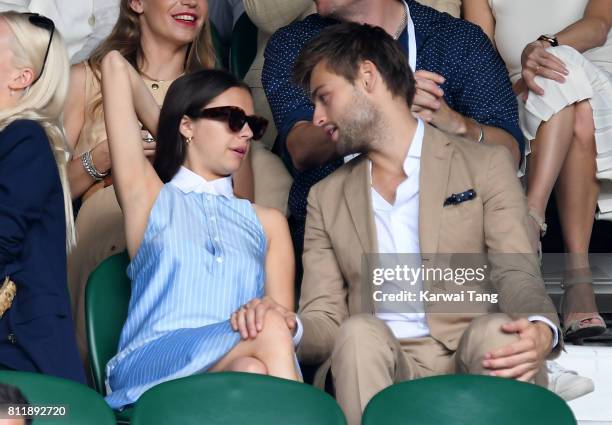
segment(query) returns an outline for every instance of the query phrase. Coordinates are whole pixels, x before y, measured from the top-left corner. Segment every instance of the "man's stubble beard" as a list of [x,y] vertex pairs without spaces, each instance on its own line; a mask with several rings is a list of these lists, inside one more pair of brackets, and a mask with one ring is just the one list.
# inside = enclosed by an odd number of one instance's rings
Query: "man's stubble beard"
[[372,103],[360,92],[355,88],[350,110],[345,111],[345,114],[338,119],[337,123],[339,131],[339,137],[337,142],[336,151],[339,155],[344,156],[356,153],[366,153],[382,138],[384,131],[384,125],[382,117],[380,113]]

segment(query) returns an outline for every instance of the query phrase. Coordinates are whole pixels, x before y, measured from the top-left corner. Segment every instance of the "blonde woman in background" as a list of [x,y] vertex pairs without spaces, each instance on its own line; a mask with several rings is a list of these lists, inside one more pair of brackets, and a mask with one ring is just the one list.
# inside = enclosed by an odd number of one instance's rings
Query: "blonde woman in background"
[[[161,105],[170,84],[179,76],[198,69],[215,67],[215,57],[207,21],[207,0],[121,0],[119,18],[111,34],[92,54],[89,60],[73,67],[67,107],[65,113],[65,124],[68,143],[75,150],[68,169],[73,199],[81,199],[82,204],[76,219],[77,245],[69,260],[69,280],[80,352],[85,358],[87,351],[84,310],[85,286],[90,273],[105,259],[126,249],[123,220],[112,183],[111,162],[105,127],[100,83],[102,58],[110,51],[117,50],[140,74],[157,103]],[[248,160],[234,178],[236,196],[252,199],[252,172]],[[155,141],[147,132],[143,132],[143,146],[148,157],[152,158],[155,151]]]
[[[6,12],[0,14],[0,275],[4,283],[1,296],[6,297],[10,291],[14,297],[9,303],[4,300],[0,322],[0,368],[39,372],[85,382],[85,376],[77,351],[66,280],[66,254],[74,244],[74,226],[70,192],[66,168],[67,148],[60,120],[68,87],[69,62],[65,47],[51,20],[40,15]],[[8,276],[15,286],[4,280]]]

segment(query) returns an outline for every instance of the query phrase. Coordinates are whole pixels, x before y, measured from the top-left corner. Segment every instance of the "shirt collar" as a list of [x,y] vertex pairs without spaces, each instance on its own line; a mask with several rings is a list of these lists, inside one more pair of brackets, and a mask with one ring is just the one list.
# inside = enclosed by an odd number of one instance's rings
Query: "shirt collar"
[[417,118],[417,125],[409,150],[403,163],[403,168],[406,174],[406,175],[410,176],[412,172],[414,167],[411,166],[412,163],[420,163],[421,153],[424,134],[424,125],[423,121],[419,118]]
[[186,194],[191,192],[200,193],[205,193],[223,196],[227,198],[231,198],[234,197],[232,184],[232,177],[228,176],[210,181],[205,180],[204,178],[185,167],[183,165],[173,178],[170,183],[177,187]]
[[[419,167],[421,156],[422,147],[424,135],[424,122],[419,118],[417,118],[417,126],[407,154],[403,163],[403,169],[406,175],[410,177],[415,169]],[[372,163],[369,159],[368,163],[370,175],[370,182],[371,180]]]

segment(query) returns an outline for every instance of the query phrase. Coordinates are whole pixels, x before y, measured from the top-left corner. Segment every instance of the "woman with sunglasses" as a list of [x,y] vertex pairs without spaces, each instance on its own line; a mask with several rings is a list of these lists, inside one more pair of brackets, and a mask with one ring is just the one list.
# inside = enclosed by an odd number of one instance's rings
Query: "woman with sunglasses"
[[67,91],[69,63],[64,45],[51,20],[37,15],[5,12],[0,14],[0,368],[39,372],[85,383],[85,376],[77,350],[66,282],[66,253],[74,245],[74,230],[70,192],[66,170],[67,148],[60,120]]
[[[125,250],[125,236],[112,178],[112,166],[104,123],[104,108],[102,104],[100,84],[101,61],[110,50],[117,50],[139,73],[158,104],[162,103],[169,86],[178,76],[198,69],[214,67],[215,59],[207,17],[207,0],[121,0],[118,20],[111,34],[92,54],[88,61],[73,67],[67,108],[65,112],[65,126],[69,145],[74,149],[69,171],[73,199],[78,199],[82,203],[76,219],[77,245],[69,260],[69,284],[72,297],[79,348],[83,358],[87,358],[87,349],[85,325],[85,287],[90,273],[105,259]],[[236,196],[252,199],[252,173],[249,162],[245,161],[245,165],[234,178]],[[142,132],[141,142],[148,157],[152,158],[155,151],[155,140],[148,132]]]
[[[265,119],[252,115],[253,103],[248,86],[225,71],[205,70],[179,77],[170,87],[160,113],[137,73],[118,52],[110,52],[102,62],[102,83],[105,117],[117,194],[124,216],[128,252],[131,258],[128,274],[132,281],[132,291],[127,320],[122,331],[118,354],[107,364],[108,403],[116,409],[135,402],[144,391],[159,382],[208,371],[239,371],[266,374],[293,380],[299,379],[292,340],[296,319],[294,313],[282,313],[281,308],[268,310],[257,328],[248,330],[233,321],[234,313],[256,303],[278,303],[284,311],[293,311],[293,288],[294,258],[286,220],[278,210],[253,205],[247,200],[236,198],[232,191],[231,177],[240,167],[248,151],[251,140],[262,138],[267,123]],[[157,139],[154,165],[148,162],[141,143],[139,120]]]

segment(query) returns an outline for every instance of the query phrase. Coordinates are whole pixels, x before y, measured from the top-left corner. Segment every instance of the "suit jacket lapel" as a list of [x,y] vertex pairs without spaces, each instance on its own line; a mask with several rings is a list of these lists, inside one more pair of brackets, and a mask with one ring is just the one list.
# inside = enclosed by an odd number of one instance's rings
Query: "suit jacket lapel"
[[352,169],[344,184],[344,196],[349,209],[351,218],[361,244],[362,253],[373,253],[377,251],[377,243],[371,197],[371,184],[369,168],[369,162],[365,154],[361,156],[356,164],[352,165]]
[[447,146],[451,143],[440,131],[426,124],[421,157],[421,163],[419,183],[420,190],[419,203],[419,236],[421,253],[437,253],[443,203],[445,199],[449,175],[452,149]]

